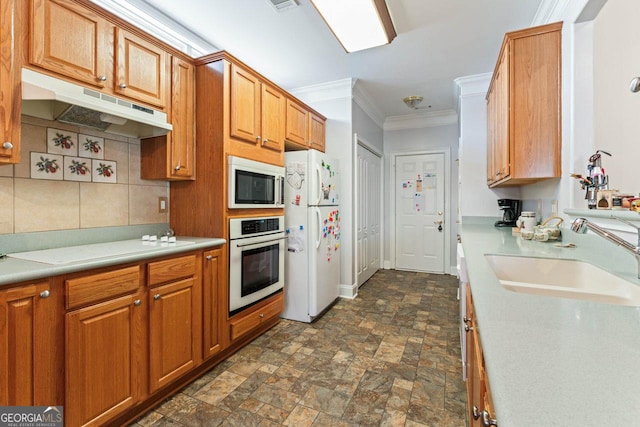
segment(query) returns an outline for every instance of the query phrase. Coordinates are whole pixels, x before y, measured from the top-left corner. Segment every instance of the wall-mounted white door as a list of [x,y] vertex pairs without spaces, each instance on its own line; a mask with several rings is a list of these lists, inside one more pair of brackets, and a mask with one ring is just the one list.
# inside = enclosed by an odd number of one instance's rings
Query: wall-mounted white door
[[381,156],[373,152],[359,143],[357,149],[356,179],[357,191],[356,211],[357,241],[357,283],[359,287],[370,278],[381,266],[381,246],[382,242],[381,235],[382,222],[381,218],[382,164]]
[[394,182],[395,196],[395,267],[398,269],[444,273],[445,237],[448,233],[445,222],[446,215],[445,210],[445,153],[424,154],[400,155],[396,157]]

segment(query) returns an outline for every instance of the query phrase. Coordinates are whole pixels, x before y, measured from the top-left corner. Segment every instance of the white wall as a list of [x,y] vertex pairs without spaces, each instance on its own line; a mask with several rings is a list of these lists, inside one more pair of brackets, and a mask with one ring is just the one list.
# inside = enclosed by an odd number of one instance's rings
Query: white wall
[[485,74],[455,80],[460,92],[459,105],[460,136],[458,149],[459,167],[459,189],[460,193],[459,216],[483,216],[501,218],[501,213],[497,205],[497,200],[503,198],[520,199],[520,189],[516,187],[493,189],[488,188],[486,181],[487,155],[486,100],[486,94],[492,74]]
[[362,109],[358,103],[354,101],[352,106],[353,120],[353,131],[357,134],[360,139],[364,140],[375,148],[381,153],[383,152],[383,129]]
[[[454,226],[457,216],[458,187],[455,182],[458,174],[457,161],[457,153],[458,131],[457,125],[450,125],[411,129],[384,131],[384,183],[392,183],[390,159],[392,153],[427,151],[442,148],[449,148],[451,153],[450,172],[451,181],[450,185],[451,193],[445,197],[451,197],[450,211],[446,220],[449,226],[451,243],[451,260],[455,260],[457,227]],[[384,213],[384,235],[389,237],[392,224],[390,224],[390,207],[393,202],[390,198],[390,192],[385,190],[384,199],[384,205],[386,209]],[[390,265],[391,256],[390,239],[386,238],[384,244],[384,255],[385,265]]]
[[632,93],[629,89],[630,79],[640,75],[640,24],[638,20],[639,0],[608,0],[594,21],[593,47],[594,83],[594,148],[611,152],[612,157],[603,157],[603,165],[609,176],[610,188],[637,194],[640,189],[640,181],[638,177],[638,167],[640,139],[640,93]]

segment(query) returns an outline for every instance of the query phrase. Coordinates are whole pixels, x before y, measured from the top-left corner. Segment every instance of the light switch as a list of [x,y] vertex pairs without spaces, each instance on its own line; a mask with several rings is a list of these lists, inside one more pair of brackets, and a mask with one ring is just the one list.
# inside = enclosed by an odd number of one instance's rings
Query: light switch
[[159,213],[165,213],[167,212],[167,208],[168,202],[167,197],[159,197]]

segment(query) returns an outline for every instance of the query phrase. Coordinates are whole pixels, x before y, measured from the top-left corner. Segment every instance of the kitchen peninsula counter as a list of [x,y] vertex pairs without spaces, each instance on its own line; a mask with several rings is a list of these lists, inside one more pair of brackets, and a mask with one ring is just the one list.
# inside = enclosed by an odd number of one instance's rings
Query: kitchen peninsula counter
[[539,425],[568,427],[610,425],[621,426],[636,425],[640,408],[640,371],[637,367],[640,360],[640,308],[512,292],[501,285],[484,256],[492,254],[578,260],[588,262],[640,286],[636,262],[631,254],[595,235],[579,235],[563,227],[563,243],[575,243],[576,248],[559,248],[548,242],[527,241],[511,235],[511,228],[493,228],[495,218],[463,217],[461,231],[462,241],[479,332],[497,421],[501,427],[515,427]]
[[[129,239],[111,242],[93,243],[85,245],[75,245],[70,247],[52,248],[45,249],[54,263],[37,262],[32,260],[11,257],[13,252],[0,259],[0,287],[12,284],[96,268],[138,261],[185,252],[220,246],[226,243],[225,239],[217,238],[187,237],[177,236],[177,243],[153,242],[144,242],[139,239]],[[72,254],[71,261],[67,262],[60,260],[60,255]],[[33,252],[21,252],[27,258],[39,251]],[[59,255],[55,252],[59,250]]]

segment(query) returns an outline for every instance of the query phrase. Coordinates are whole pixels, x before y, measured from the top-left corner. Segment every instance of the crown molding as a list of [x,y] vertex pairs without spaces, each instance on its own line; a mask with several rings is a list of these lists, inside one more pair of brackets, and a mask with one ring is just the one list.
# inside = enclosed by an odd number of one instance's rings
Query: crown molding
[[387,131],[433,127],[451,125],[458,123],[458,114],[453,110],[444,110],[440,111],[423,113],[415,113],[404,115],[387,117],[384,123],[383,129]]
[[171,46],[195,58],[221,50],[176,21],[169,16],[142,0],[89,0],[93,3],[114,14]]
[[339,99],[348,98],[352,98],[352,88],[354,83],[354,79],[350,78],[312,85],[302,87],[289,90],[288,92],[306,103],[313,104],[311,103],[324,102]]
[[382,129],[384,125],[385,117],[383,113],[377,108],[373,99],[363,86],[359,84],[357,79],[355,78],[352,95],[353,101],[367,114],[372,121]]
[[488,89],[492,77],[492,73],[485,73],[481,74],[460,77],[455,79],[454,81],[459,91],[459,96],[462,97],[481,94],[485,95]]

